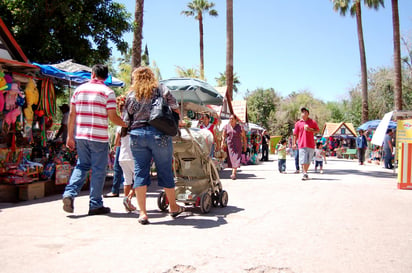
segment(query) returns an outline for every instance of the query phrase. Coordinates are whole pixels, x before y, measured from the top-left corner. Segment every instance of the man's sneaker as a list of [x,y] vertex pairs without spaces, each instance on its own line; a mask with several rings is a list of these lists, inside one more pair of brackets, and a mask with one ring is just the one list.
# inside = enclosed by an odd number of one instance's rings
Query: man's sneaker
[[69,213],[73,213],[74,209],[74,204],[73,206],[74,200],[72,197],[68,196],[65,197],[63,197],[63,209],[64,211]]
[[303,174],[302,180],[308,180],[309,178],[308,174]]
[[321,169],[320,174],[323,174],[323,170],[322,171]]
[[93,209],[89,209],[88,215],[98,215],[107,214],[111,212],[110,208],[108,207],[104,207],[104,206],[99,208]]

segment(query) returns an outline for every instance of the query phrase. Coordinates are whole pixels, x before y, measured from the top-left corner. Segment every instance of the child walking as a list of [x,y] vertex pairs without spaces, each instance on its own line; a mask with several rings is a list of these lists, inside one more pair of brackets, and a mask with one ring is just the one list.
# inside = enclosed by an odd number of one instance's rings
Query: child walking
[[283,139],[278,146],[278,169],[280,173],[286,173],[286,147],[287,141]]
[[322,148],[322,143],[320,142],[319,141],[316,145],[314,160],[315,160],[315,172],[317,172],[317,168],[319,165],[320,169],[320,172],[322,175],[323,171],[323,161],[324,161],[326,165],[326,157],[325,152]]

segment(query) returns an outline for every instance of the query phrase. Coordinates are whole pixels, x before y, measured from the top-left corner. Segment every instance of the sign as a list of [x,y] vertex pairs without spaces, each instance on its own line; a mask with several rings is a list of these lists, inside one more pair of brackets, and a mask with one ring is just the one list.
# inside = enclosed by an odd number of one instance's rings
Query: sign
[[384,138],[386,134],[387,128],[388,130],[389,123],[392,117],[393,113],[393,111],[390,112],[385,114],[383,118],[379,124],[374,134],[371,143],[378,146],[382,146],[383,144]]
[[412,166],[412,118],[407,120],[398,120],[397,125],[397,135],[396,139],[398,144],[398,153],[397,151],[399,164],[398,179],[398,189],[412,189],[412,172],[411,174]]

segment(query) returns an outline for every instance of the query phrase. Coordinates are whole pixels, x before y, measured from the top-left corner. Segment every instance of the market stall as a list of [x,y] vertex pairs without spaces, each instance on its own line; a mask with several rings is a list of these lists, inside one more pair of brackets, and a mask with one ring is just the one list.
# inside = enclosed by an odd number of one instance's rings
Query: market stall
[[[43,162],[37,162],[33,161],[33,146],[38,137],[41,143],[41,131],[46,127],[31,130],[31,125],[39,121],[39,116],[53,111],[52,104],[47,110],[45,104],[39,103],[41,99],[45,99],[44,94],[37,89],[36,80],[36,73],[40,68],[30,63],[17,43],[0,18],[0,129],[0,201],[8,201],[27,200],[43,197],[45,193],[45,180],[43,176],[44,166]],[[37,125],[45,127],[45,123]],[[47,83],[44,88],[48,88]]]

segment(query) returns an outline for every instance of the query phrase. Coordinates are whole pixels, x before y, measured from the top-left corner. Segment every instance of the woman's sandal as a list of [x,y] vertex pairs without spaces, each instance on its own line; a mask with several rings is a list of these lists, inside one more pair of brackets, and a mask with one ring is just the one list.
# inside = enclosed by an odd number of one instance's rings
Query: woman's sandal
[[138,223],[140,223],[142,225],[146,225],[150,223],[148,219],[146,218],[140,218],[138,219]]
[[185,208],[180,206],[178,206],[178,211],[174,212],[170,212],[169,215],[174,218],[178,216],[180,214],[185,211]]

